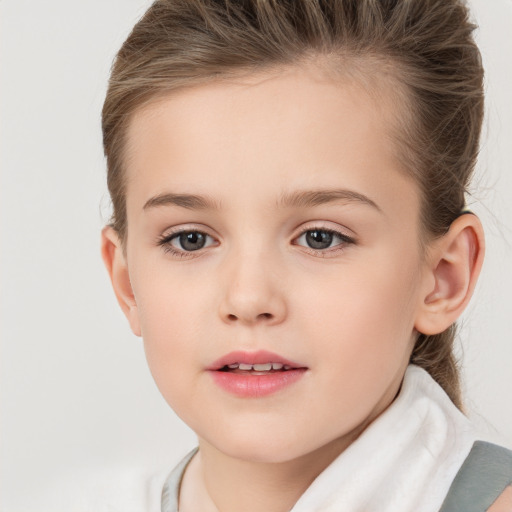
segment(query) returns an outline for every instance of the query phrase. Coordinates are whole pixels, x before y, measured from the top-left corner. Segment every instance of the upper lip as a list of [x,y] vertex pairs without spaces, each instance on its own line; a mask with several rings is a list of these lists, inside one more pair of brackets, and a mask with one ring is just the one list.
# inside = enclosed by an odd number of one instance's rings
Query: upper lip
[[279,363],[290,366],[292,368],[306,368],[306,366],[283,357],[275,353],[264,350],[260,350],[255,352],[243,351],[234,351],[227,354],[218,359],[208,366],[206,370],[218,370],[228,365],[237,363],[252,364]]

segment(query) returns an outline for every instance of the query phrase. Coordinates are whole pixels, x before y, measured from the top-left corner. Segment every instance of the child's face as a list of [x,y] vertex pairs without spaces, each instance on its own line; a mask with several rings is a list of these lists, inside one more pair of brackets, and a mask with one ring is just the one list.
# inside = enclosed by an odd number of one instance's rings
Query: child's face
[[[134,303],[129,314],[134,331],[142,333],[150,369],[163,396],[182,419],[196,432],[202,442],[229,455],[257,461],[285,461],[323,449],[343,448],[392,401],[398,390],[413,344],[417,313],[424,296],[425,281],[419,243],[419,196],[415,184],[400,171],[396,147],[391,138],[394,106],[383,90],[379,102],[352,83],[335,83],[304,70],[289,69],[276,76],[192,88],[138,112],[129,130],[127,161],[127,262]],[[280,363],[286,360],[299,369],[251,375],[246,371],[219,372],[222,363]],[[252,355],[260,351],[273,352],[258,359]]]

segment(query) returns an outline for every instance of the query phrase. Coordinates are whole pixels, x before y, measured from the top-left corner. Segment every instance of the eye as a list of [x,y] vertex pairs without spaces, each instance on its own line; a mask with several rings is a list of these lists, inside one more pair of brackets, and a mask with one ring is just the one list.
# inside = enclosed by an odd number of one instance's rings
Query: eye
[[316,251],[320,251],[343,245],[354,243],[354,239],[344,234],[334,230],[317,228],[313,228],[305,231],[296,239],[296,244],[312,249]]
[[170,252],[175,254],[182,255],[186,253],[197,251],[215,244],[215,240],[209,235],[203,232],[195,230],[185,230],[177,232],[164,236],[157,244],[163,246],[166,252]]

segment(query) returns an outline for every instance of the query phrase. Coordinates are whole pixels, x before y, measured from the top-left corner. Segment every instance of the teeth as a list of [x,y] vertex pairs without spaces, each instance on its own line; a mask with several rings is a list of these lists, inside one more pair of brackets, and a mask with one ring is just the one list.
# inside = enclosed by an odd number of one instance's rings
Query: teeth
[[252,365],[255,371],[268,371],[272,369],[272,363],[266,363],[264,364],[256,364]]
[[286,365],[281,364],[283,363],[274,363],[252,364],[238,363],[235,363],[227,365],[229,369],[237,369],[247,371],[254,371],[261,372],[273,370],[279,370],[283,369],[286,370],[290,370],[292,366]]

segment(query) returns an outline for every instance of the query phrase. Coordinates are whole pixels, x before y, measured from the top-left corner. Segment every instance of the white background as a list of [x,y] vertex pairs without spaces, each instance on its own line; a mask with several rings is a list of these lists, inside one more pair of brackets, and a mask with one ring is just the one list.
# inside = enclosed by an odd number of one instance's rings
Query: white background
[[[106,193],[99,118],[110,65],[117,49],[150,2],[143,0],[4,0],[0,2],[1,28],[1,172],[0,193],[1,221],[1,508],[2,512],[32,512],[22,508],[23,496],[55,476],[81,469],[120,465],[173,466],[195,443],[193,434],[181,423],[160,396],[147,370],[141,340],[132,335],[114,299],[99,253],[99,231],[108,217],[109,201]],[[481,28],[477,33],[487,74],[487,116],[472,208],[481,216],[487,232],[488,254],[479,288],[464,318],[462,341],[466,402],[473,418],[495,439],[512,447],[512,337],[509,330],[512,314],[512,124],[512,0],[472,0],[473,13]]]

